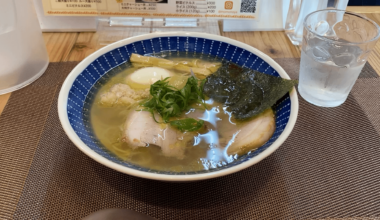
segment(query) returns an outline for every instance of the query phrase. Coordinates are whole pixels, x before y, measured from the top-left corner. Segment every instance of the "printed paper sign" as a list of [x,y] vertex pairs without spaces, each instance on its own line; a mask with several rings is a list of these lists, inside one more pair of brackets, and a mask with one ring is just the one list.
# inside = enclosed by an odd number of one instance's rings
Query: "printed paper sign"
[[119,17],[156,17],[165,18],[169,17],[176,18],[203,18],[206,17],[215,18],[252,19],[257,19],[258,15],[258,8],[260,0],[188,0],[184,1],[178,0],[42,0],[44,10],[46,15],[73,16],[96,16]]

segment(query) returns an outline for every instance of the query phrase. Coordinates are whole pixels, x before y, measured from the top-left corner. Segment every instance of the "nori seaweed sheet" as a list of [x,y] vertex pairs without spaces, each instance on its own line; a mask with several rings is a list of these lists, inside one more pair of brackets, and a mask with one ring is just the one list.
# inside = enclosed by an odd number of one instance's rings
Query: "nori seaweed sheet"
[[236,119],[244,120],[257,115],[273,105],[282,97],[294,87],[299,82],[296,80],[289,80],[266,74],[247,68],[238,66],[230,62],[224,61],[222,65],[217,72],[207,77],[203,89],[204,94],[216,101],[226,104]]

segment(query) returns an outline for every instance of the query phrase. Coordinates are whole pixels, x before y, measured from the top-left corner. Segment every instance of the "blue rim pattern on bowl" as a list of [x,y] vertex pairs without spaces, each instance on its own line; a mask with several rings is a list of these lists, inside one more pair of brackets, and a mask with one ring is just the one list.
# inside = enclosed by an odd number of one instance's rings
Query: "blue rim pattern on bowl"
[[90,64],[75,80],[69,92],[67,107],[67,113],[70,124],[75,132],[84,143],[99,155],[113,162],[136,170],[159,174],[176,175],[183,175],[207,173],[226,169],[249,160],[262,152],[270,146],[281,134],[289,121],[291,103],[289,95],[287,94],[275,104],[274,108],[276,115],[276,129],[274,134],[269,141],[259,148],[246,155],[242,156],[230,163],[224,166],[195,172],[182,172],[178,173],[153,170],[145,168],[126,162],[122,161],[103,147],[99,142],[93,133],[91,127],[88,122],[88,102],[86,105],[86,98],[89,93],[93,95],[93,85],[102,77],[116,67],[128,61],[131,53],[143,54],[152,54],[167,51],[176,52],[201,53],[205,55],[216,56],[248,68],[279,77],[281,76],[266,62],[256,55],[242,48],[223,42],[215,40],[197,37],[158,37],[140,41],[136,41],[127,45],[117,48],[101,56]]

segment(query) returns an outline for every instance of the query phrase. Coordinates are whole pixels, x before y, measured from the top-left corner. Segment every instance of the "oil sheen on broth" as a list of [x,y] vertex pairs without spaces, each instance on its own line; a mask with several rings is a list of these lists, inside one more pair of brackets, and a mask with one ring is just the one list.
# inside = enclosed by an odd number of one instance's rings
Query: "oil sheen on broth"
[[[240,133],[245,140],[244,135],[249,136],[250,121],[257,120],[263,115],[269,115],[269,125],[267,134],[263,137],[259,135],[258,139],[262,138],[266,139],[258,147],[267,141],[272,135],[274,131],[274,115],[271,109],[251,119],[242,122],[234,120],[231,114],[223,104],[216,102],[211,99],[206,100],[207,107],[206,111],[200,104],[193,104],[190,109],[177,118],[184,118],[189,117],[197,119],[201,119],[205,121],[205,127],[195,132],[184,132],[177,136],[176,144],[182,147],[184,152],[183,156],[170,156],[164,155],[161,148],[152,144],[147,144],[147,146],[134,148],[122,140],[124,133],[126,120],[141,109],[137,103],[129,105],[120,105],[106,106],[97,104],[102,100],[102,94],[106,93],[116,85],[122,84],[123,85],[128,84],[128,79],[131,74],[144,67],[138,66],[133,66],[129,61],[114,70],[118,72],[104,82],[99,82],[94,86],[98,89],[90,109],[90,121],[93,131],[100,142],[110,151],[122,160],[145,168],[162,171],[183,172],[206,170],[222,166],[235,160],[239,156],[234,152],[227,153],[227,148],[235,141],[234,138]],[[207,62],[222,62],[216,58],[198,54],[173,53],[169,54],[165,53],[154,56],[162,57],[169,60],[179,60],[183,61],[196,59],[200,59]],[[137,88],[137,100],[144,97],[148,89],[139,86],[129,82],[130,87]],[[182,71],[170,70],[175,75],[177,74],[181,76],[186,75]],[[243,129],[248,130],[244,133]],[[165,127],[169,125],[161,125]]]

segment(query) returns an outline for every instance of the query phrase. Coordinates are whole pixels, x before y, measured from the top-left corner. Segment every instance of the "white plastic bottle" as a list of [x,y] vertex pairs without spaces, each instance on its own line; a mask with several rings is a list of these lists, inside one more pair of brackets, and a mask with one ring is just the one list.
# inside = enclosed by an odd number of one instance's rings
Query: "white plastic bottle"
[[0,0],[0,94],[8,93],[24,87],[37,79],[44,73],[49,63],[49,59],[39,23],[31,0]]

